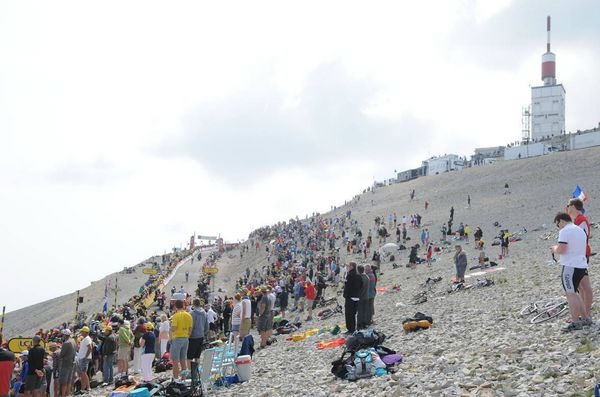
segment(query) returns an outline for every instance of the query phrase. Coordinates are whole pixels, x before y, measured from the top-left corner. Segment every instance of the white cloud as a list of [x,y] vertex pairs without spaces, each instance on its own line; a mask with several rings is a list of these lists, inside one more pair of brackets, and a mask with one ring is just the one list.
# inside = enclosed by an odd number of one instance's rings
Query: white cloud
[[[536,0],[530,5],[512,1],[475,1],[453,0],[432,2],[226,2],[179,1],[175,3],[148,1],[87,3],[78,1],[36,2],[3,2],[0,6],[0,158],[0,208],[8,209],[0,221],[0,239],[8,244],[3,261],[45,275],[31,280],[34,292],[22,305],[76,289],[105,274],[186,242],[192,232],[223,235],[232,241],[244,237],[253,227],[330,208],[359,192],[374,180],[392,176],[392,170],[417,166],[423,158],[446,152],[470,153],[475,146],[499,145],[520,138],[520,108],[529,101],[528,85],[539,82],[539,60],[544,48],[544,17],[553,13],[559,77],[567,89],[567,126],[574,129],[595,126],[598,121],[596,92],[598,56],[596,9],[584,0],[561,5]],[[0,291],[0,301],[5,301],[16,292],[10,288]]]

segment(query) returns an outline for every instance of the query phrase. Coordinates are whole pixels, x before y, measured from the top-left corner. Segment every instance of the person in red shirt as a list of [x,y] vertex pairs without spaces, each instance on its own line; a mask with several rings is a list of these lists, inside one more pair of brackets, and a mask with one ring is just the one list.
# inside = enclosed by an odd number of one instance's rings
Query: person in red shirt
[[431,243],[429,243],[427,250],[427,263],[430,267],[432,263],[433,248],[433,244]]
[[15,361],[15,355],[10,351],[2,348],[2,335],[0,335],[0,396],[9,396],[10,383]]
[[308,316],[306,320],[307,321],[308,321],[312,320],[313,304],[316,298],[316,290],[314,284],[309,280],[307,280],[305,284],[305,289],[306,303],[308,310]]
[[[589,221],[583,212],[583,201],[577,198],[569,200],[567,207],[567,212],[572,219],[574,219],[573,223],[581,228],[585,232],[587,237],[586,246],[586,257],[589,265],[589,259],[591,255],[591,247],[589,243],[591,236],[591,229]],[[586,275],[581,279],[579,286],[579,292],[584,303],[585,313],[584,325],[591,325],[591,309],[593,302],[593,293],[589,276],[586,270]]]

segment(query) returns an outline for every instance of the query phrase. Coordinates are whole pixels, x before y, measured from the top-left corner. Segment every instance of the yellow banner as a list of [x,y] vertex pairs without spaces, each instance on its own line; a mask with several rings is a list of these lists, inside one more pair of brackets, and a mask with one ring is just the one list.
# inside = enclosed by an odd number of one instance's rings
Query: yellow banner
[[[8,341],[8,347],[11,352],[16,353],[20,353],[27,350],[33,346],[33,342],[32,338],[13,338]],[[39,344],[44,348],[45,344],[42,340]]]

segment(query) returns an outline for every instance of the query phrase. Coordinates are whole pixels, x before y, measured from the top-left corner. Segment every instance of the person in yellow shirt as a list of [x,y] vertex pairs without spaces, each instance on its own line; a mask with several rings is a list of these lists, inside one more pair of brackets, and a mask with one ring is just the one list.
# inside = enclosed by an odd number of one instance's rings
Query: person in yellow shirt
[[179,376],[180,372],[187,369],[187,353],[189,342],[189,337],[192,330],[193,320],[191,315],[187,312],[184,309],[183,301],[177,300],[175,304],[177,311],[172,317],[171,322],[171,336],[170,357],[173,363],[173,376],[176,380]]
[[465,224],[465,226],[464,230],[466,242],[469,243],[470,228],[468,224]]

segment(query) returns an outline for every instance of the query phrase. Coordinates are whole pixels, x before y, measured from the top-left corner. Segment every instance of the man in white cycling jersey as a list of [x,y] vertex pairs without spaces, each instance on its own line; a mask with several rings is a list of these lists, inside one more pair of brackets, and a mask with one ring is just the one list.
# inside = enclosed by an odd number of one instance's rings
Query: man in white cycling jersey
[[582,299],[578,292],[580,282],[587,273],[586,247],[587,241],[587,237],[584,231],[573,223],[571,218],[566,212],[560,212],[555,216],[554,221],[559,229],[558,244],[551,247],[552,252],[560,255],[560,261],[562,268],[561,279],[568,303],[572,322],[562,331],[567,332],[582,329],[584,323],[585,311],[584,304]]

